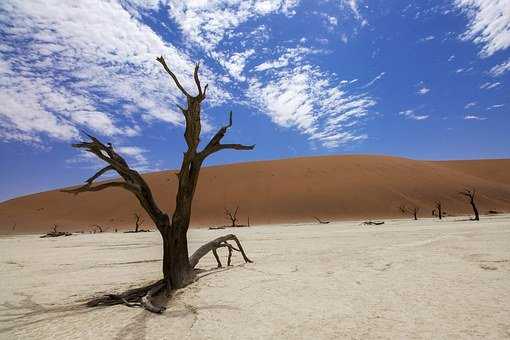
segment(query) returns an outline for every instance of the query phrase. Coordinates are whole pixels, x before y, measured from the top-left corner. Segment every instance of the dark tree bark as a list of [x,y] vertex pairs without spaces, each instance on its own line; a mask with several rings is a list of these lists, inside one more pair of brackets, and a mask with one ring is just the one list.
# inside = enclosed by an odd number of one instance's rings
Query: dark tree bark
[[[163,281],[166,289],[176,289],[184,287],[194,281],[196,277],[194,267],[201,256],[193,256],[193,266],[188,253],[187,231],[189,227],[192,208],[192,202],[197,184],[201,167],[205,159],[210,155],[221,150],[229,149],[236,150],[252,150],[255,145],[229,144],[220,143],[227,131],[232,125],[232,112],[229,113],[229,123],[220,129],[203,149],[199,150],[201,127],[201,104],[206,97],[207,85],[202,88],[198,74],[199,64],[194,67],[194,80],[197,88],[198,94],[194,96],[188,93],[183,87],[175,75],[168,67],[163,57],[156,59],[170,76],[177,87],[185,96],[187,104],[186,108],[177,105],[185,119],[185,129],[184,136],[187,146],[178,175],[178,185],[176,197],[176,207],[171,217],[159,208],[147,183],[138,172],[130,168],[125,160],[116,152],[111,144],[104,144],[96,138],[87,134],[91,141],[78,143],[72,146],[82,149],[93,154],[109,164],[87,180],[86,184],[80,187],[63,191],[76,194],[84,192],[97,191],[113,187],[125,189],[133,194],[155,224],[162,237],[163,243]],[[147,296],[155,294],[161,289],[160,285],[139,288],[140,289],[125,296],[121,294],[103,297],[107,304],[121,303],[140,304],[154,312],[154,308],[143,305],[142,297],[147,301]],[[121,181],[112,181],[94,185],[94,181],[108,171],[115,171],[121,177]],[[95,305],[103,303],[96,301]]]
[[407,207],[404,205],[402,206],[399,207],[399,208],[403,215],[404,214],[409,214],[413,216],[414,218],[414,220],[418,220],[417,213],[418,215],[419,209],[418,207],[414,207],[410,208],[411,207]]
[[479,213],[474,200],[476,192],[475,189],[465,189],[465,190],[459,193],[460,194],[464,196],[468,197],[469,201],[475,215],[474,219],[473,220],[479,221]]
[[143,223],[143,219],[139,214],[135,213],[134,216],[135,214],[135,232],[138,232],[139,230],[140,224]]

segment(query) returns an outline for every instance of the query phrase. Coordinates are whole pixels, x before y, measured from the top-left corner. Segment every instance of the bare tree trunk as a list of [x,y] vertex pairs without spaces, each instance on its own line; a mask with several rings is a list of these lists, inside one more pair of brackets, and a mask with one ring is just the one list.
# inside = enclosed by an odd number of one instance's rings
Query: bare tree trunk
[[475,216],[473,220],[479,221],[479,213],[474,200],[476,193],[475,189],[466,189],[463,191],[459,193],[469,198],[469,201],[475,215]]
[[471,199],[470,203],[473,209],[475,216],[474,220],[479,221],[479,213],[474,201],[474,199]]
[[[178,175],[178,186],[176,198],[176,206],[171,221],[168,214],[160,210],[155,201],[148,185],[138,172],[130,168],[126,161],[114,151],[113,147],[109,142],[106,146],[96,138],[88,135],[92,142],[82,142],[72,146],[84,149],[109,164],[87,180],[86,184],[80,187],[63,191],[76,194],[89,191],[99,191],[107,188],[118,187],[125,189],[134,194],[141,205],[158,228],[163,240],[163,279],[154,284],[120,294],[110,294],[98,299],[94,299],[90,305],[109,305],[121,303],[128,305],[140,305],[153,312],[161,312],[165,308],[158,308],[150,303],[150,297],[160,291],[164,285],[167,289],[176,289],[184,287],[196,279],[196,275],[193,269],[203,255],[194,255],[192,266],[188,252],[187,233],[190,223],[192,203],[202,163],[209,155],[225,149],[238,150],[252,150],[255,145],[229,144],[222,144],[221,142],[227,131],[232,125],[232,112],[229,113],[229,123],[218,130],[205,147],[199,152],[201,126],[200,115],[202,101],[206,98],[207,84],[203,89],[198,75],[199,65],[197,64],[194,71],[194,79],[199,93],[195,96],[190,95],[182,86],[175,75],[168,67],[163,57],[156,58],[173,80],[178,89],[186,96],[187,108],[177,106],[183,114],[186,122],[184,136],[187,146]],[[121,181],[106,182],[93,186],[95,180],[108,171],[115,171],[121,176]],[[231,237],[207,246],[218,260],[216,249],[219,246],[229,247],[229,254],[236,249],[227,242]],[[241,250],[242,248],[238,239],[234,235],[234,239]],[[237,209],[233,216],[233,225],[235,226]],[[138,219],[136,229],[138,232]],[[243,256],[247,258],[242,250]]]

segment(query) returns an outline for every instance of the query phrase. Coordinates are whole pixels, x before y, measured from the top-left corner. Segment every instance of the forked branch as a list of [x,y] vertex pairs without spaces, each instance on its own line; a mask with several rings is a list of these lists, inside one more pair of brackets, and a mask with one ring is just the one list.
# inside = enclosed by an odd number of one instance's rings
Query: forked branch
[[255,145],[231,144],[221,144],[221,141],[230,127],[232,126],[232,110],[229,113],[229,123],[218,130],[218,132],[214,135],[206,146],[198,155],[202,159],[204,159],[211,154],[221,150],[227,149],[244,150],[250,150],[254,149]]
[[[123,157],[118,154],[110,143],[106,145],[93,136],[85,133],[91,140],[90,142],[82,142],[73,144],[73,147],[82,149],[93,154],[107,163],[108,165],[98,171],[91,177],[86,180],[84,185],[76,188],[62,190],[62,192],[77,194],[84,192],[94,192],[113,187],[119,187],[127,190],[134,194],[148,214],[157,225],[162,225],[161,221],[168,220],[168,216],[161,211],[157,206],[153,198],[150,188],[140,174],[135,170],[131,169]],[[122,181],[115,181],[102,183],[94,185],[95,180],[96,180],[108,171],[114,171],[121,177]]]

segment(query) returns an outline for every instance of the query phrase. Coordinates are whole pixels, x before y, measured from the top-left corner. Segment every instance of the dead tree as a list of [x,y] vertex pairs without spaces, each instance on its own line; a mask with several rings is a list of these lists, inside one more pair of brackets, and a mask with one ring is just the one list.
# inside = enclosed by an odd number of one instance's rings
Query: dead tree
[[230,219],[231,223],[231,227],[235,228],[236,226],[237,228],[237,214],[239,207],[237,206],[233,214],[229,209],[225,208],[225,215]]
[[436,208],[432,211],[432,215],[435,216],[436,216],[441,220],[443,215],[441,202],[440,201],[436,201]]
[[411,207],[407,207],[404,205],[402,206],[399,207],[399,208],[402,214],[409,214],[413,216],[414,218],[414,220],[418,220],[417,213],[418,215],[419,209],[419,208],[415,206],[416,207],[409,208]]
[[472,208],[475,215],[476,216],[472,219],[478,221],[479,221],[479,213],[474,200],[476,192],[475,189],[465,189],[465,190],[458,193],[469,198],[469,202]]
[[135,233],[139,231],[140,224],[143,223],[143,219],[139,214],[135,213],[134,216],[135,214]]
[[109,229],[109,227],[105,229],[103,228],[104,227],[98,224],[94,224],[96,225],[92,225],[91,230],[94,232],[92,233],[96,233],[97,230],[98,233],[102,233],[108,229]]
[[140,229],[141,225],[144,221],[143,217],[141,217],[138,213],[134,213],[135,219],[135,229],[126,231],[123,233],[136,233],[145,232],[149,232],[152,230],[148,229]]
[[[175,210],[171,216],[159,208],[147,183],[137,171],[129,167],[128,163],[115,151],[112,144],[104,144],[96,138],[87,134],[91,141],[78,143],[73,146],[91,153],[108,164],[87,180],[85,185],[64,191],[70,193],[77,194],[85,192],[94,192],[109,188],[121,188],[132,193],[154,223],[161,234],[163,245],[163,258],[162,265],[163,279],[153,284],[123,293],[106,295],[89,302],[89,306],[120,304],[142,306],[152,312],[162,312],[165,308],[156,306],[151,302],[151,298],[162,291],[182,288],[195,281],[197,277],[194,268],[202,256],[232,240],[236,241],[238,250],[242,253],[245,261],[250,262],[236,237],[231,235],[224,239],[211,241],[200,248],[190,257],[188,253],[187,231],[189,227],[192,208],[192,203],[202,164],[207,157],[221,150],[252,150],[255,145],[225,144],[221,142],[227,131],[232,125],[232,112],[229,113],[228,124],[219,129],[205,146],[199,151],[199,146],[201,130],[201,108],[202,102],[206,97],[207,85],[202,87],[199,77],[199,63],[194,68],[194,81],[198,90],[198,95],[191,95],[180,83],[177,77],[168,67],[163,57],[156,59],[172,79],[176,86],[185,97],[187,104],[185,108],[177,105],[184,117],[185,123],[184,138],[188,149],[184,152],[180,169],[177,175],[178,181]],[[108,171],[114,171],[120,176],[120,180],[110,181],[94,184],[95,180]]]

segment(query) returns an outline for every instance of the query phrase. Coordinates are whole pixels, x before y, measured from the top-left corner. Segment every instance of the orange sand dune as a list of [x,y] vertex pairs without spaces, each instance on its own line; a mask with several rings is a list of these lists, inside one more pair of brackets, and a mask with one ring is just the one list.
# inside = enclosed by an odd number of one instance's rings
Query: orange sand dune
[[[303,158],[256,162],[208,167],[202,170],[193,209],[192,224],[197,227],[226,224],[224,208],[234,209],[239,204],[239,223],[246,223],[249,215],[251,224],[264,224],[312,221],[314,216],[327,220],[350,219],[370,219],[402,217],[398,207],[403,204],[419,206],[422,217],[430,217],[435,200],[441,200],[446,212],[451,215],[470,214],[471,209],[465,198],[457,193],[465,187],[475,187],[478,192],[478,203],[481,214],[493,210],[510,213],[510,159],[461,161],[418,161],[401,158],[381,156],[360,156],[355,155]],[[109,189],[101,192],[85,193],[75,196],[55,190],[16,198],[0,203],[0,233],[11,233],[14,225],[17,233],[48,231],[56,223],[61,230],[77,231],[86,230],[95,223],[112,228],[127,229],[134,225],[134,212],[142,212],[134,197],[120,189]],[[171,212],[174,206],[176,182],[175,170],[145,174],[161,209]],[[146,225],[152,226],[145,215]]]

